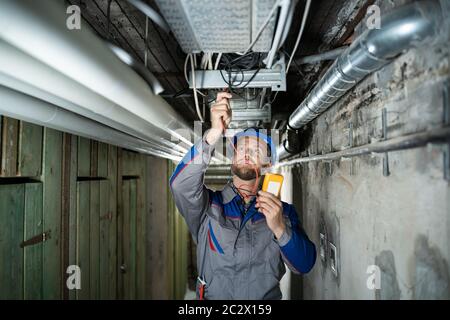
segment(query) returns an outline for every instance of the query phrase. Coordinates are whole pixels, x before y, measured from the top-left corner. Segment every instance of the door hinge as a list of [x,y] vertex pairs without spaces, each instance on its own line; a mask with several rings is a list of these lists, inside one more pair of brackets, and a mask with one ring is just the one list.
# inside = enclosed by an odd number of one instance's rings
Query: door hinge
[[32,245],[47,241],[47,240],[51,238],[51,230],[49,230],[41,234],[35,236],[21,243],[20,246],[22,248]]

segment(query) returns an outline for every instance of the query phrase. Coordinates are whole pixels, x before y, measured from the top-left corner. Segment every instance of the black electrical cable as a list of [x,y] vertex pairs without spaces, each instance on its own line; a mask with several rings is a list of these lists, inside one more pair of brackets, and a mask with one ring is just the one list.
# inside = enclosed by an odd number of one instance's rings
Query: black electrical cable
[[112,0],[108,0],[107,7],[107,39],[110,40],[110,26],[111,22],[110,17],[110,12],[111,8]]
[[221,74],[223,80],[227,83],[229,91],[234,94],[238,96],[242,99],[248,101],[252,101],[258,98],[259,95],[254,96],[256,97],[251,98],[247,98],[242,96],[242,95],[235,91],[235,89],[241,89],[246,87],[253,79],[256,75],[258,73],[259,69],[255,71],[255,72],[245,85],[241,87],[235,88],[232,87],[234,86],[230,83],[231,82],[226,80],[222,72],[222,70],[220,70],[220,74]]
[[[230,92],[233,93],[243,99],[243,100],[250,101],[257,99],[259,95],[249,99],[239,94],[236,90],[246,88],[256,76],[261,69],[261,54],[259,53],[250,52],[244,55],[232,54],[223,54],[220,65],[221,66],[220,71],[219,69],[222,78],[227,85]],[[256,68],[256,70],[248,80],[244,82],[244,71],[248,71]],[[228,74],[228,81],[225,77],[222,71],[223,70]],[[240,80],[238,81],[236,80],[240,73]],[[235,73],[233,80],[232,78],[232,74]]]

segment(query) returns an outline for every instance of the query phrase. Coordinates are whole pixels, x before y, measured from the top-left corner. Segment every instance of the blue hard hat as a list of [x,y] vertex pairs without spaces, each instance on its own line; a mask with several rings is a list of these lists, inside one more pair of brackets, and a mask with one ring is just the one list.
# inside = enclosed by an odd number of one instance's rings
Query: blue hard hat
[[238,133],[233,136],[233,142],[234,146],[236,146],[238,139],[242,138],[243,137],[254,137],[258,138],[262,140],[267,144],[271,159],[271,163],[274,164],[276,163],[276,148],[271,137],[260,131],[263,131],[261,130],[267,131],[265,129],[261,129],[252,127],[244,130]]

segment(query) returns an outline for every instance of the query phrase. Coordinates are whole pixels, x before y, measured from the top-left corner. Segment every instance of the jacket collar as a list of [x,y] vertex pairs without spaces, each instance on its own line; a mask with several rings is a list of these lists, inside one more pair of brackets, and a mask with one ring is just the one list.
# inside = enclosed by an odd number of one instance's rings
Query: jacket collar
[[235,197],[239,197],[240,196],[236,194],[232,186],[233,182],[231,180],[226,184],[221,192],[224,205],[225,204],[231,202]]
[[[234,186],[232,181],[230,180],[224,187],[222,191],[221,190],[222,199],[222,203],[225,204],[229,203],[230,202],[234,200],[232,199],[241,199],[241,197],[236,190],[236,189]],[[250,202],[251,203],[253,202],[254,198],[254,196],[253,196]]]
[[[235,197],[240,197],[233,188],[233,184],[232,180],[231,180],[227,182],[227,183],[224,187],[221,192],[222,198],[224,204],[231,202]],[[264,175],[262,175],[260,179],[258,190],[260,190],[262,186],[264,179]]]

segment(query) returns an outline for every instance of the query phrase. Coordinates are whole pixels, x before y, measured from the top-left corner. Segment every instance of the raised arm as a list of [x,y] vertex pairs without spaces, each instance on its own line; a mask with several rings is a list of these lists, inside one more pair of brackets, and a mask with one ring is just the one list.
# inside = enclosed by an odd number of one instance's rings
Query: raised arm
[[210,160],[214,147],[208,144],[203,137],[200,141],[195,144],[176,167],[169,181],[171,191],[177,207],[182,216],[184,217],[189,229],[196,241],[197,239],[198,231],[206,209],[209,203],[209,193],[207,189],[204,185],[204,175]]
[[184,218],[194,239],[197,240],[198,232],[201,224],[205,216],[205,212],[209,205],[209,191],[204,185],[204,175],[210,161],[216,143],[222,135],[223,129],[227,126],[231,119],[231,115],[228,108],[228,100],[231,96],[227,93],[219,93],[215,104],[211,109],[211,117],[212,127],[202,139],[194,145],[177,166],[169,181],[171,191],[173,195],[177,208]]

